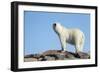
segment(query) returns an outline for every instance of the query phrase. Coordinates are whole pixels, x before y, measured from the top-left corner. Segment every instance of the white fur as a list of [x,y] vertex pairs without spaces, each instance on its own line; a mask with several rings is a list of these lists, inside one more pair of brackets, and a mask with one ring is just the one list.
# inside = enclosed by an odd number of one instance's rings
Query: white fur
[[[55,23],[54,22],[53,26],[54,30],[58,35],[61,43],[62,51],[67,51],[67,47],[66,49],[67,43],[74,45],[76,50],[74,51],[77,52],[82,52],[83,51],[83,47],[85,38],[83,32],[78,29],[74,29],[73,27],[73,29],[69,29],[62,26],[60,23]],[[57,25],[55,27],[54,25],[54,24]]]

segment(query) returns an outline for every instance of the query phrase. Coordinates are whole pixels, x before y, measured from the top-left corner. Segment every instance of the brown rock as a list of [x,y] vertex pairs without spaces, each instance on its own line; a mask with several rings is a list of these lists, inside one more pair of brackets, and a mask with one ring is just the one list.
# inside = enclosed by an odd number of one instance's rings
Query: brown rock
[[49,55],[59,54],[62,53],[58,50],[49,50],[41,54],[44,55],[42,56]]
[[79,58],[84,59],[89,59],[90,57],[87,53],[79,52],[78,51],[77,55]]

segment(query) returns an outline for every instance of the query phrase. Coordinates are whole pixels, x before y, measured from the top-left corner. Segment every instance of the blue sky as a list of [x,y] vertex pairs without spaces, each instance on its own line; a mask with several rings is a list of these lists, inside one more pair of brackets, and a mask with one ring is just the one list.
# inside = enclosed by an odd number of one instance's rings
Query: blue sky
[[[83,31],[83,32],[85,36],[85,42],[83,50],[84,48],[84,52],[89,52],[90,50],[90,14],[76,13],[64,13],[48,12],[39,12],[29,11],[25,11],[24,14],[24,49],[25,55],[30,54],[42,53],[43,52],[49,50],[61,50],[61,47],[60,42],[58,36],[54,31],[52,27],[52,25],[54,22],[58,22],[62,24],[64,27],[69,28],[77,28]],[[73,52],[75,51],[75,47],[72,45],[68,44],[67,49],[69,51]]]

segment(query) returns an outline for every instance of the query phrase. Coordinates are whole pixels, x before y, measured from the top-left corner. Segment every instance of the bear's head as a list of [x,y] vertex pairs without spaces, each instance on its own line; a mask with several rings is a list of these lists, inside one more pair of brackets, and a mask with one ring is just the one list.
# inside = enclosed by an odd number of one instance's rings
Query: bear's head
[[60,30],[61,32],[62,27],[60,23],[56,22],[57,23],[53,23],[53,28],[56,33],[59,34]]

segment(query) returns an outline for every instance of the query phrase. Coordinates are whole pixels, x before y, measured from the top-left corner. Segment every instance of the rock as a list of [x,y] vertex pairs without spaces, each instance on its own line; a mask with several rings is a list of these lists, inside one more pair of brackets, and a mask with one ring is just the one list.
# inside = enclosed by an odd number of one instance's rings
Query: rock
[[26,55],[25,58],[34,58],[32,57],[37,58],[38,58],[42,55],[38,54],[29,54],[31,55]]
[[55,60],[55,57],[47,56],[45,56],[45,59],[50,61],[51,60]]
[[77,53],[77,57],[79,57],[81,59],[89,59],[90,57],[87,53],[79,52]]
[[60,50],[49,50],[41,54],[44,56],[47,55],[51,55],[60,54]]
[[63,54],[65,55],[65,58],[72,59],[76,58],[75,57],[74,55],[76,54],[69,52],[65,51]]
[[42,55],[38,54],[34,54],[33,56],[34,58],[38,58]]
[[42,61],[44,59],[40,57],[39,59],[38,57],[38,61]]
[[26,62],[35,61],[48,61],[61,60],[68,60],[81,59],[89,59],[90,57],[91,56],[87,53],[82,52],[74,53],[66,51],[56,50],[50,50],[46,51],[41,54],[32,54],[34,55],[30,54],[32,55],[26,55],[24,58],[25,63]]
[[25,55],[25,58],[31,58],[35,56],[32,54],[28,55]]
[[50,61],[55,60],[55,57],[47,56],[45,56],[38,59],[40,61]]
[[38,61],[38,59],[36,58],[24,58],[24,62],[29,62],[34,61]]
[[56,54],[58,55],[54,55],[56,56],[56,60],[64,60],[65,56],[64,54]]

